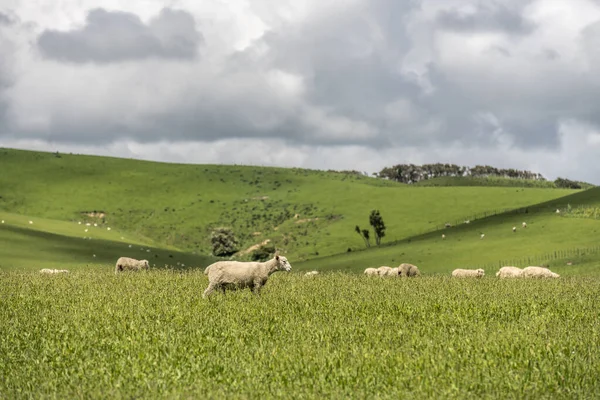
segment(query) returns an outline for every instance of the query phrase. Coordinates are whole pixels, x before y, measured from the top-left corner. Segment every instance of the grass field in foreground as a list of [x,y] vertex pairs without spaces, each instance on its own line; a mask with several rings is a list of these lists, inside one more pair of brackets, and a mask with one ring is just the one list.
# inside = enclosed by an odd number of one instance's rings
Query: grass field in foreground
[[600,339],[600,279],[575,277],[552,280],[499,280],[488,276],[480,280],[458,280],[445,277],[427,277],[412,279],[383,279],[337,273],[307,279],[296,273],[273,275],[259,298],[246,291],[200,299],[208,280],[198,271],[181,273],[165,271],[125,274],[82,271],[60,276],[43,276],[37,273],[0,272],[0,387],[1,398],[441,398],[590,398],[600,392],[600,354],[597,350]]

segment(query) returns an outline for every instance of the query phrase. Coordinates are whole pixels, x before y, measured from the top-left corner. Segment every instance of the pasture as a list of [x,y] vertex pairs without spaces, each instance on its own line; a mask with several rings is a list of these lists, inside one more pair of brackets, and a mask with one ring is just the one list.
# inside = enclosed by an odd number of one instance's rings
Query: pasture
[[[383,243],[391,243],[442,227],[447,222],[453,223],[478,216],[483,217],[560,198],[580,191],[547,188],[495,187],[417,187],[360,175],[321,171],[250,166],[196,165],[171,164],[113,158],[0,149],[0,161],[3,171],[0,177],[0,212],[19,216],[36,222],[38,218],[71,223],[68,233],[56,223],[47,225],[48,232],[71,236],[79,239],[87,234],[78,222],[98,223],[104,230],[109,227],[125,234],[112,236],[108,239],[128,243],[136,241],[172,249],[206,255],[210,254],[210,233],[213,228],[223,226],[231,227],[240,240],[239,251],[268,239],[294,260],[308,260],[364,248],[363,239],[353,231],[356,225],[367,229],[369,213],[374,209],[379,209],[388,228]],[[95,211],[105,213],[102,218],[88,216]],[[35,223],[29,229],[37,230]]]
[[94,270],[47,277],[35,272],[0,272],[0,376],[0,397],[5,398],[325,398],[590,398],[600,391],[600,354],[597,350],[600,339],[600,279],[567,276],[556,280],[498,280],[487,270],[488,276],[478,280],[433,276],[411,279],[386,279],[339,273],[324,274],[307,279],[297,272],[274,274],[259,298],[245,291],[216,294],[206,301],[200,298],[208,279],[199,271],[154,271],[116,275],[110,270]]

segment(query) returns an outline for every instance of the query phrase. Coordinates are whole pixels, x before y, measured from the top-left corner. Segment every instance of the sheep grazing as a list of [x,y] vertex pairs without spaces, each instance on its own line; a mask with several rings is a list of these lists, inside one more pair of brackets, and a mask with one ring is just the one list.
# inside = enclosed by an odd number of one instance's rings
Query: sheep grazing
[[523,222],[522,225],[523,228],[527,228],[527,223],[525,222]]
[[529,266],[523,269],[522,276],[526,278],[558,278],[561,276],[558,274],[553,272],[548,269],[543,267],[533,266]]
[[310,271],[304,274],[305,277],[309,277],[314,276],[319,274],[319,272],[317,271]]
[[512,266],[503,266],[496,274],[496,276],[500,278],[514,278],[521,277],[523,273],[523,270],[519,268]]
[[452,273],[452,277],[469,277],[480,278],[484,276],[484,270],[480,268],[480,269],[473,270],[467,269],[455,269]]
[[513,226],[512,229],[513,232],[516,232],[517,229],[516,226]]
[[398,275],[402,277],[413,277],[420,276],[420,272],[418,268],[414,265],[406,263],[402,263],[398,268]]
[[265,262],[249,262],[227,261],[219,261],[210,265],[205,269],[204,274],[208,275],[209,285],[202,295],[203,299],[215,290],[220,289],[225,293],[226,289],[238,289],[249,288],[254,294],[259,294],[261,287],[265,285],[270,275],[278,271],[284,271],[289,272],[292,268],[286,257],[276,254],[272,259]]
[[560,214],[560,209],[556,209],[556,213],[559,214]]
[[442,239],[445,239],[446,238],[445,234],[442,234]]
[[40,273],[45,274],[54,274],[69,273],[69,271],[68,270],[50,269],[42,269],[41,268]]
[[392,271],[393,269],[391,267],[387,266],[382,266],[378,268],[377,267],[378,273],[378,275],[383,276],[390,276],[394,273]]
[[147,270],[149,268],[149,264],[148,260],[139,260],[127,257],[120,257],[116,263],[115,269],[115,273],[126,271],[139,271],[143,269]]
[[368,275],[377,276],[379,275],[379,272],[377,268],[367,268],[364,270],[364,274]]
[[482,233],[480,236],[480,239],[484,239],[485,235],[485,234]]

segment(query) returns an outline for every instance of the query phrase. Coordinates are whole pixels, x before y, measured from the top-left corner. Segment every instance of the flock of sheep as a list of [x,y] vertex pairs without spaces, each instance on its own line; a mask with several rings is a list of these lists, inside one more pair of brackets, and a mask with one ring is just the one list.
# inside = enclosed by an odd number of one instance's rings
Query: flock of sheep
[[[262,262],[218,261],[205,268],[204,274],[208,276],[209,285],[201,297],[205,298],[216,290],[221,290],[224,294],[227,289],[240,289],[249,288],[254,294],[259,294],[260,290],[266,283],[270,275],[278,271],[284,271],[289,272],[292,268],[287,258],[276,253],[272,259]],[[536,277],[545,278],[556,278],[560,276],[546,268],[532,266],[522,269],[510,266],[504,266],[495,275],[500,278],[514,278],[519,277],[532,278]],[[364,274],[371,276],[392,277],[416,277],[421,275],[417,266],[407,263],[403,263],[396,267],[382,266],[378,268],[366,268]],[[128,257],[120,257],[117,261],[115,267],[115,274],[126,271],[140,271],[149,269],[149,260],[139,260]],[[484,276],[484,269],[455,269],[452,273],[452,277],[463,278],[471,277],[480,278]],[[43,269],[39,272],[46,274],[68,273],[68,270],[48,269]],[[316,276],[319,271],[309,271],[304,276]]]
[[[548,268],[536,266],[530,266],[522,269],[512,266],[506,266],[501,268],[495,275],[500,278],[516,278],[520,277],[529,278],[558,278],[560,275],[549,270]],[[408,277],[419,276],[420,273],[417,267],[411,264],[402,263],[399,267],[393,268],[386,266],[382,266],[378,268],[365,268],[364,274],[372,276],[377,276]],[[478,269],[456,269],[452,271],[451,276],[458,278],[481,278],[486,274],[482,268]]]

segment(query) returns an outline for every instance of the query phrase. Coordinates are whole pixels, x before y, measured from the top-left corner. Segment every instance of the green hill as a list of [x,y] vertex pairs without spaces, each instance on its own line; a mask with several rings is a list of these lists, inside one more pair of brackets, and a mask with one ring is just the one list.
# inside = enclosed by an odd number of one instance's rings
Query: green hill
[[[360,272],[367,267],[386,265],[397,265],[402,262],[415,263],[428,273],[445,273],[459,267],[486,267],[489,275],[503,265],[523,266],[546,264],[558,273],[569,274],[587,273],[600,274],[600,187],[588,190],[514,211],[493,215],[483,219],[416,236],[380,247],[306,262],[299,265],[302,269],[343,270]],[[527,228],[522,227],[523,222],[527,222]],[[575,262],[570,267],[566,262]]]
[[[296,169],[237,166],[173,164],[114,158],[1,149],[0,157],[3,173],[0,177],[0,211],[34,219],[39,218],[70,222],[75,230],[67,234],[80,240],[85,230],[78,223],[96,223],[102,228],[111,228],[158,247],[209,256],[211,251],[209,236],[214,227],[230,226],[240,239],[242,249],[269,240],[293,259],[300,261],[362,249],[364,245],[362,238],[354,232],[354,226],[368,227],[368,215],[372,209],[379,209],[387,227],[384,243],[394,242],[440,228],[446,223],[456,223],[562,197],[577,191],[558,189],[498,187],[427,187],[411,186],[355,174]],[[113,235],[107,239],[128,242]],[[61,233],[49,226],[48,233]]]

